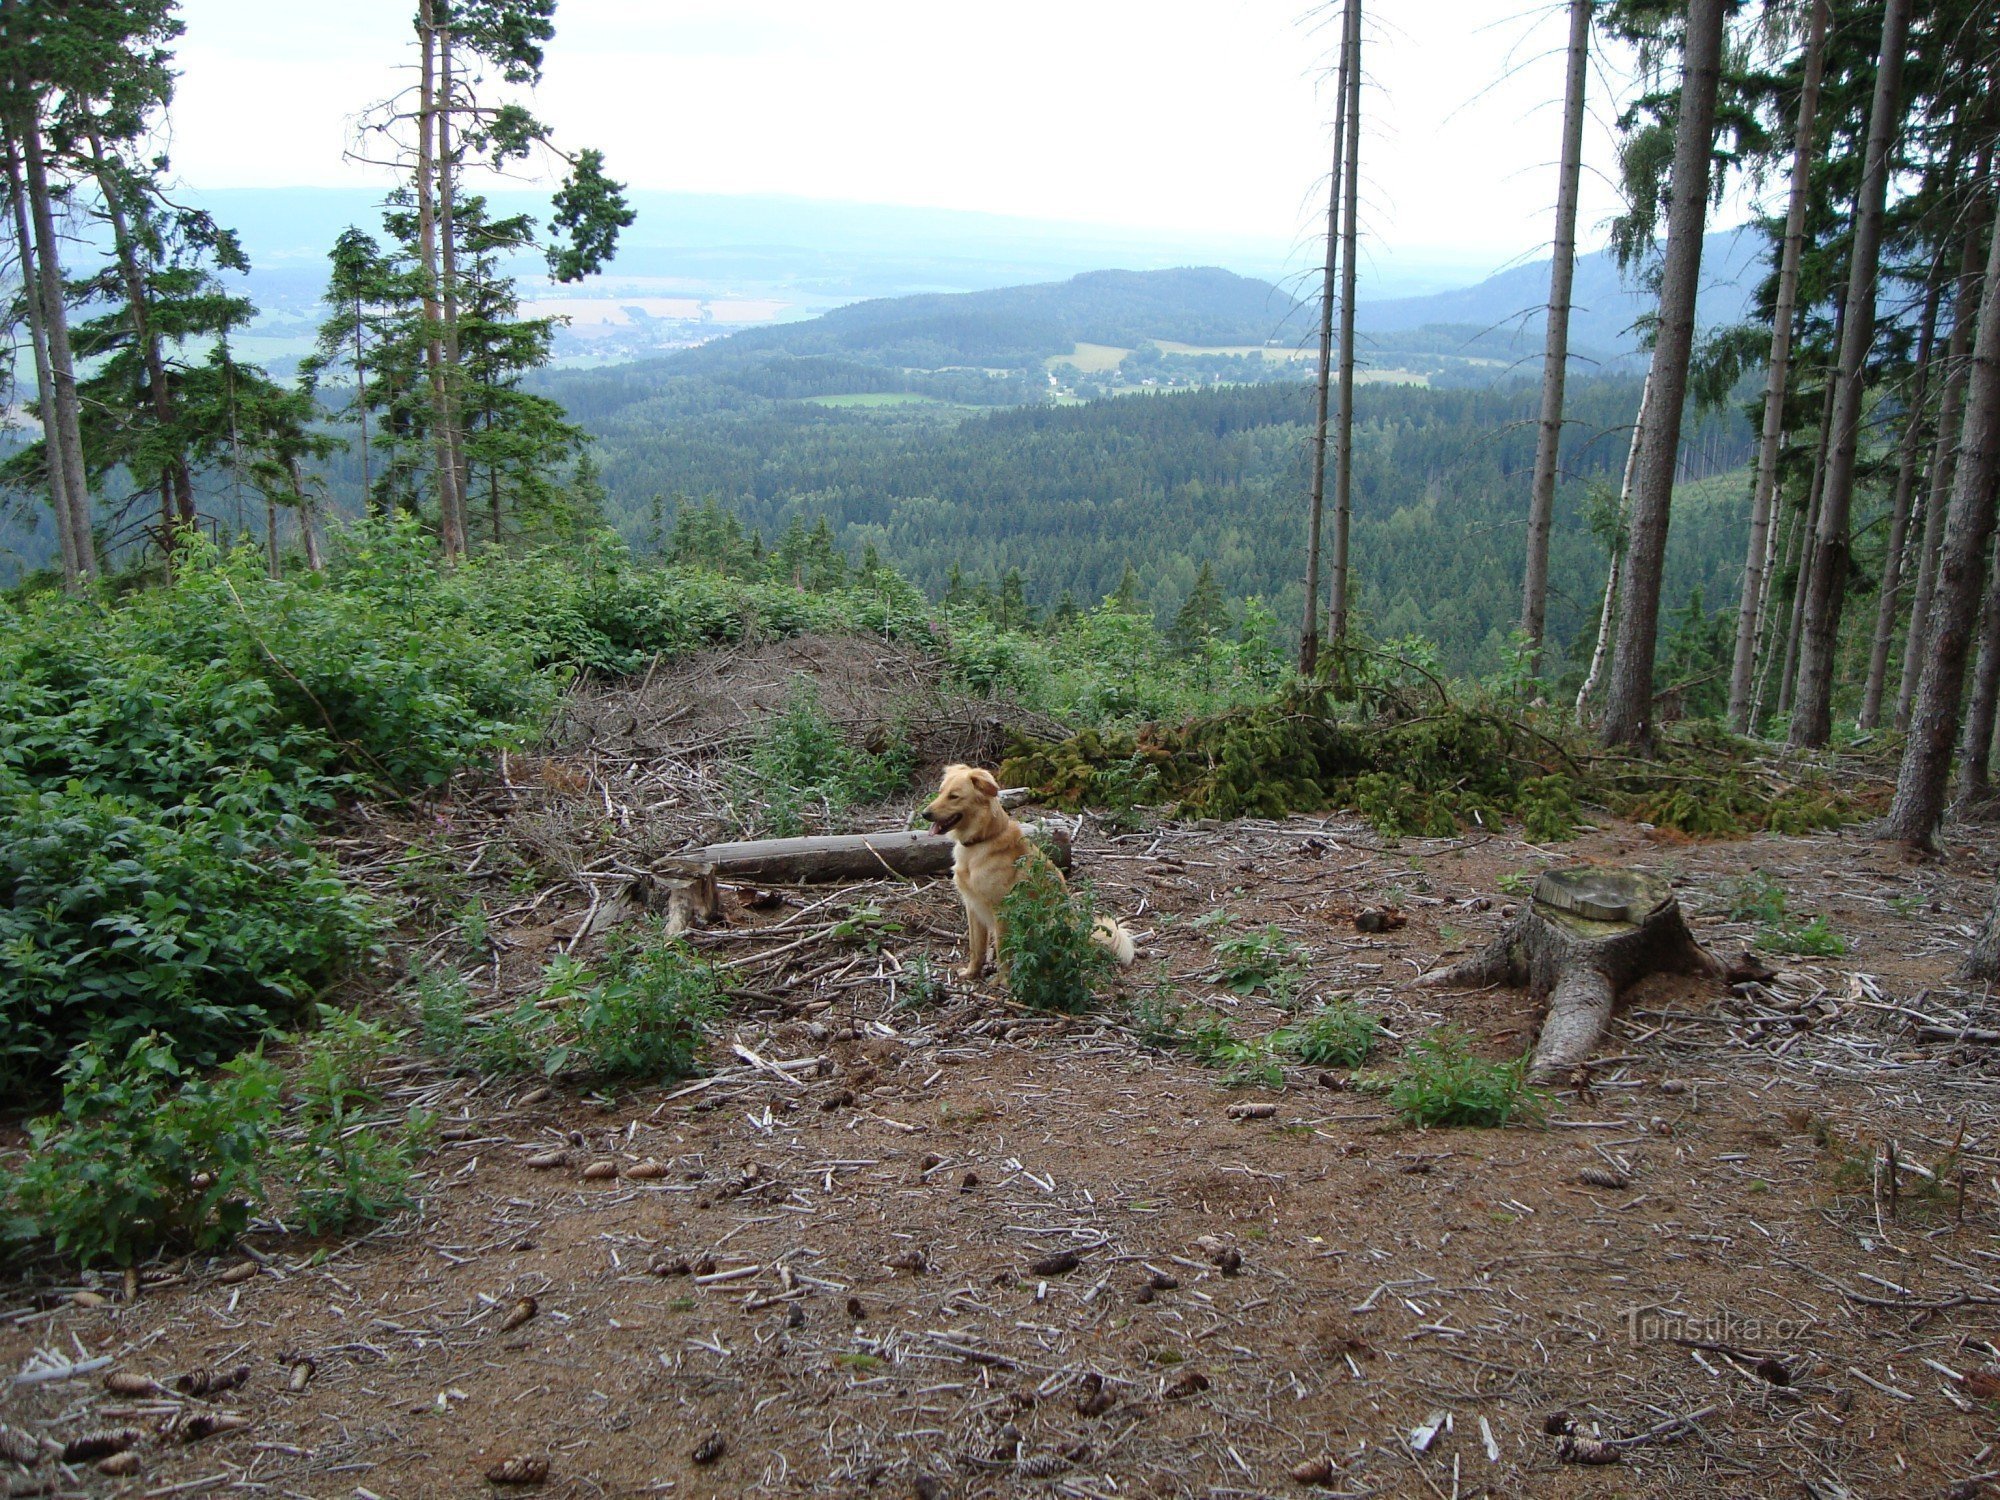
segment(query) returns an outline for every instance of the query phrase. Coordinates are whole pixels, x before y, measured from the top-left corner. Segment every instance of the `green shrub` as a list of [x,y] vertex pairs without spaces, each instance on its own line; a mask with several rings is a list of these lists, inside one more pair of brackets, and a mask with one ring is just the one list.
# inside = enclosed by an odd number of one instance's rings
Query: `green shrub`
[[1246,1042],[1237,1040],[1221,1016],[1205,1009],[1196,1020],[1189,1008],[1175,999],[1171,984],[1163,979],[1151,995],[1139,997],[1131,1006],[1131,1019],[1143,1045],[1186,1054],[1207,1067],[1228,1070],[1223,1084],[1232,1087],[1254,1084],[1275,1089],[1283,1086],[1283,1072],[1273,1052],[1273,1043],[1283,1036]]
[[1829,926],[1824,915],[1817,915],[1802,924],[1790,920],[1764,929],[1759,935],[1757,943],[1771,951],[1793,955],[1837,957],[1847,953],[1847,942]]
[[469,996],[465,982],[457,973],[424,967],[414,973],[416,1005],[421,1043],[424,1051],[434,1057],[453,1062],[462,1061],[470,1055],[472,1045],[470,1024],[468,1020]]
[[707,1025],[722,1009],[721,989],[713,970],[686,945],[653,932],[616,938],[595,966],[562,954],[548,961],[538,990],[525,994],[513,1010],[490,1020],[472,1021],[465,1015],[463,990],[446,981],[419,982],[426,1041],[459,1060],[499,1072],[538,1072],[602,1079],[666,1080],[693,1074]]
[[879,801],[907,784],[911,761],[900,734],[891,748],[875,754],[853,745],[824,712],[811,680],[801,675],[794,680],[783,709],[765,723],[736,782],[741,822],[747,829],[773,836],[790,836],[839,816],[855,806]]
[[1539,1120],[1542,1108],[1541,1095],[1526,1084],[1526,1058],[1500,1064],[1473,1056],[1468,1035],[1456,1029],[1445,1027],[1420,1040],[1406,1052],[1389,1088],[1389,1103],[1407,1123],[1418,1126],[1502,1127],[1516,1119]]
[[1738,879],[1723,882],[1719,890],[1725,899],[1727,916],[1734,921],[1751,921],[1774,926],[1787,920],[1787,899],[1781,884],[1764,872],[1754,871]]
[[193,801],[162,807],[77,787],[35,789],[0,769],[0,1094],[40,1092],[53,1063],[93,1032],[121,1054],[142,1034],[158,1031],[190,1065],[206,1065],[251,1042],[366,950],[373,928],[364,904],[344,890],[327,861],[308,847],[295,820],[270,816],[255,794],[216,787],[207,805]]
[[1762,924],[1755,943],[1769,951],[1788,954],[1818,956],[1841,956],[1848,950],[1845,942],[1820,914],[1803,923],[1789,913],[1787,895],[1778,880],[1759,870],[1721,886],[1729,919]]
[[19,1245],[45,1244],[82,1265],[104,1260],[125,1266],[161,1247],[199,1252],[226,1243],[244,1228],[263,1195],[263,1173],[278,1117],[279,1071],[258,1052],[241,1054],[208,1078],[185,1070],[167,1040],[149,1033],[118,1049],[93,1040],[75,1049],[64,1067],[61,1110],[29,1124],[30,1154],[15,1176],[6,1206],[7,1237]]
[[372,1074],[398,1049],[402,1035],[348,1013],[321,1006],[319,1029],[301,1042],[300,1066],[292,1085],[294,1123],[302,1131],[299,1139],[287,1143],[278,1160],[292,1192],[287,1221],[309,1234],[324,1234],[385,1220],[413,1206],[412,1166],[428,1135],[429,1118],[416,1109],[395,1125],[372,1124],[366,1117],[384,1104]]
[[1214,950],[1218,965],[1216,981],[1235,994],[1246,995],[1262,990],[1276,993],[1287,990],[1309,961],[1306,949],[1273,924],[1256,931],[1219,940]]
[[1273,1043],[1309,1066],[1357,1068],[1365,1063],[1383,1029],[1374,1016],[1349,1000],[1338,1000],[1328,1003],[1306,1021],[1277,1033]]
[[1110,973],[1114,964],[1109,954],[1091,939],[1097,918],[1092,893],[1084,886],[1070,891],[1043,855],[1025,856],[1021,876],[1001,904],[998,914],[1004,933],[999,960],[1005,966],[1008,988],[1014,999],[1034,1009],[1074,1013],[1086,1010],[1093,1004],[1096,988]]
[[1516,804],[1523,824],[1525,836],[1531,841],[1541,843],[1568,841],[1576,837],[1576,825],[1581,815],[1572,780],[1566,776],[1560,774],[1526,778],[1521,782],[1516,795]]

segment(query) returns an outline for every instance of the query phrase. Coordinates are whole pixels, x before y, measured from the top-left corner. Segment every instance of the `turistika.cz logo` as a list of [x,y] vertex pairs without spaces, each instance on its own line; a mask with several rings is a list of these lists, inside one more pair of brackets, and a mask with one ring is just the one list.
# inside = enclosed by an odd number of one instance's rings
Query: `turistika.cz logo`
[[1627,1343],[1633,1344],[1666,1342],[1737,1347],[1782,1346],[1802,1338],[1817,1322],[1812,1317],[1774,1318],[1717,1310],[1702,1314],[1651,1307],[1632,1307],[1622,1313]]

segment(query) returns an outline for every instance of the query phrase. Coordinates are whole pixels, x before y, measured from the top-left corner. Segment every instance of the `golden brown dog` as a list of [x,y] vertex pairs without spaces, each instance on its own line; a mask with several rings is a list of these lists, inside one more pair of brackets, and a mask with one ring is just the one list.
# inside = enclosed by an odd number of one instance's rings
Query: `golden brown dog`
[[[998,911],[1001,903],[1022,876],[1022,859],[1045,859],[1000,802],[998,782],[987,770],[955,763],[945,769],[939,791],[923,812],[935,832],[953,839],[953,880],[966,914],[968,926],[966,963],[956,971],[960,979],[977,979],[983,971],[990,945],[998,963],[1003,933]],[[1133,963],[1136,951],[1130,935],[1114,920],[1099,917],[1092,939],[1124,966]],[[1059,883],[1063,877],[1050,866]]]

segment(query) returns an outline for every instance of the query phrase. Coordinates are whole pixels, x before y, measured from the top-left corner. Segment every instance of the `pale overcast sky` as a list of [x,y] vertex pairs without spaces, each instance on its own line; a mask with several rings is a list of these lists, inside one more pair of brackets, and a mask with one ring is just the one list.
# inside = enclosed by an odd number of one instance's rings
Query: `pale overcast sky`
[[[896,0],[563,0],[538,106],[570,142],[604,147],[612,173],[638,188],[814,197],[983,210],[1034,217],[1300,241],[1315,233],[1331,106],[1332,9],[1289,0],[1024,0],[1002,7]],[[1565,24],[1561,5],[1513,0],[1374,0],[1366,13],[1362,215],[1374,259],[1445,260],[1492,269],[1543,253],[1550,237]],[[410,0],[186,0],[173,155],[180,177],[196,187],[359,184],[371,179],[341,159],[355,112],[407,80]],[[1591,247],[1614,208],[1610,122],[1623,81],[1619,59],[1598,60],[1580,236]]]

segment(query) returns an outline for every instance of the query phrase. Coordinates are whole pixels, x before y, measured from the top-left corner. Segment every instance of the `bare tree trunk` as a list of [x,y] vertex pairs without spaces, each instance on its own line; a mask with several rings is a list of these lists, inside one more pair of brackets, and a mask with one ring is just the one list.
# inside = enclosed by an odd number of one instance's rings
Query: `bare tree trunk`
[[274,498],[267,492],[265,496],[267,529],[266,546],[267,575],[275,581],[282,576],[279,531],[279,509]]
[[[1755,733],[1762,721],[1764,705],[1777,655],[1770,647],[1768,637],[1773,611],[1770,606],[1770,596],[1773,592],[1774,576],[1767,576],[1765,583],[1766,601],[1760,612],[1756,650],[1760,666],[1748,717],[1746,733]],[[1795,517],[1786,532],[1785,553],[1785,568],[1790,572],[1797,564],[1801,539],[1805,529],[1805,517],[1801,514]],[[1773,533],[1774,541],[1780,528],[1774,527]]]
[[80,414],[61,269],[60,242],[55,228],[39,121],[31,107],[22,132],[29,205],[35,233],[43,320],[50,366],[51,392],[43,398],[46,443],[48,435],[47,417],[53,413],[55,438],[65,472],[65,485],[80,580],[91,580],[99,574],[92,520],[88,472],[81,441]]
[[1751,686],[1769,581],[1770,529],[1775,496],[1798,286],[1828,11],[1828,0],[1814,0],[1805,50],[1785,236],[1781,251],[1762,426],[1734,653],[1728,714],[1732,729],[1747,734],[1752,726]]
[[49,483],[51,508],[55,521],[65,586],[74,590],[81,578],[68,494],[68,477],[54,429],[53,409],[53,383],[42,310],[35,249],[29,223],[17,148],[10,130],[5,143],[6,164],[20,265],[23,273],[23,296],[36,371],[38,400],[43,413],[45,467]]
[[1349,0],[1345,16],[1343,75],[1346,89],[1344,138],[1340,387],[1329,615],[1329,635],[1337,654],[1345,649],[1349,617],[1349,545],[1353,448],[1352,437],[1354,402],[1356,262],[1361,65],[1361,0]]
[[442,308],[439,299],[441,278],[434,206],[437,113],[436,66],[437,39],[433,0],[418,0],[418,18],[421,57],[417,189],[420,257],[422,262],[425,358],[432,415],[435,483],[440,509],[440,533],[443,552],[448,561],[461,557],[465,549],[461,514],[456,495],[456,469],[451,450],[448,378],[444,365]]
[[[359,452],[361,471],[361,484],[364,507],[373,509],[370,469],[370,447],[368,429],[366,369],[364,349],[364,304],[357,295],[354,305],[354,365],[356,377],[356,409],[359,426]],[[390,506],[384,505],[380,510],[386,519]]]
[[1990,789],[1989,755],[1995,729],[1996,692],[2000,692],[2000,548],[1994,548],[1978,628],[1978,646],[1973,681],[1960,740],[1958,790],[1960,798],[1969,802],[1982,798]]
[[1660,592],[1695,315],[1709,183],[1724,20],[1724,0],[1689,0],[1684,45],[1683,73],[1652,379],[1656,419],[1645,423],[1633,501],[1623,603],[1602,736],[1606,745],[1649,747],[1652,739],[1652,704]]
[[1949,516],[1920,681],[1894,802],[1884,824],[1884,834],[1912,845],[1929,847],[1944,805],[1970,634],[1978,611],[1987,545],[1993,524],[1996,477],[2000,477],[2000,231],[1990,237]]
[[[114,236],[114,248],[130,306],[135,340],[139,347],[149,389],[147,394],[156,424],[163,432],[173,423],[174,413],[160,338],[149,316],[147,284],[124,208],[120,190],[97,133],[89,133],[94,172]],[[176,454],[164,461],[163,475],[171,487],[174,523],[183,528],[197,525],[190,469],[183,454]],[[171,532],[162,538],[162,550],[170,554],[175,546]]]
[[1898,132],[1898,103],[1911,0],[1886,0],[1862,184],[1857,193],[1845,304],[1848,309],[1836,375],[1837,397],[1831,458],[1824,490],[1814,563],[1809,578],[1797,693],[1788,738],[1794,749],[1824,747],[1830,738],[1838,635],[1851,559],[1850,515],[1865,390],[1865,366],[1873,342],[1880,241],[1892,152]]
[[[1804,611],[1806,582],[1812,565],[1826,467],[1836,391],[1830,374],[1823,391],[1821,416],[1797,550],[1797,564],[1793,574],[1793,592],[1775,712],[1781,716],[1790,710],[1796,680],[1795,676]],[[1835,344],[1840,342],[1845,308],[1836,311]]]
[[1983,923],[1954,978],[1960,982],[2000,982],[2000,888],[1996,888],[1994,900]]
[[1889,536],[1886,543],[1876,622],[1872,640],[1869,666],[1857,728],[1865,733],[1879,726],[1889,653],[1899,615],[1903,578],[1903,555],[1906,549],[1927,390],[1942,285],[1941,266],[1931,276],[1920,327],[1919,346],[1899,440],[1899,464],[1892,498]]
[[[1945,524],[1954,481],[1964,396],[1969,376],[1972,332],[1975,327],[1983,216],[1975,205],[1962,245],[1961,266],[1954,294],[1954,327],[1947,346],[1944,381],[1929,465],[1925,528],[1908,630],[1895,721],[1898,730],[1907,729],[1913,707],[1935,589],[1937,565],[1942,553]],[[1983,180],[1988,166],[1983,155],[1978,176]]]
[[1308,678],[1316,671],[1320,641],[1320,565],[1334,317],[1339,237],[1339,212],[1346,115],[1346,81],[1347,59],[1344,21],[1337,73],[1332,162],[1329,179],[1325,259],[1320,310],[1319,342],[1315,396],[1315,419],[1312,451],[1304,615],[1299,671]]
[[1585,722],[1586,706],[1600,679],[1615,629],[1616,615],[1615,601],[1619,591],[1625,547],[1625,533],[1636,467],[1641,447],[1651,389],[1650,375],[1644,380],[1621,485],[1609,565],[1595,644],[1587,673],[1577,695],[1574,713],[1579,725]]
[[304,486],[297,457],[288,455],[286,461],[288,474],[307,564],[310,571],[317,573],[324,571],[324,560],[316,530],[317,508]]
[[1593,9],[1592,0],[1570,0],[1570,25],[1561,158],[1535,465],[1532,479],[1527,532],[1522,629],[1528,639],[1534,671],[1539,672],[1546,619],[1549,544],[1564,405],[1568,339],[1574,267],[1588,43]]
[[455,224],[457,163],[451,136],[454,89],[453,38],[448,19],[439,29],[440,105],[437,114],[438,231],[442,269],[443,341],[447,379],[445,389],[446,430],[463,541],[470,546],[469,483],[462,428],[457,243]]
[[1806,509],[1803,514],[1799,558],[1794,574],[1793,593],[1780,675],[1779,690],[1775,711],[1781,718],[1791,711],[1797,680],[1797,671],[1806,600],[1806,584],[1812,565],[1816,544],[1821,492],[1820,475],[1816,469]]

